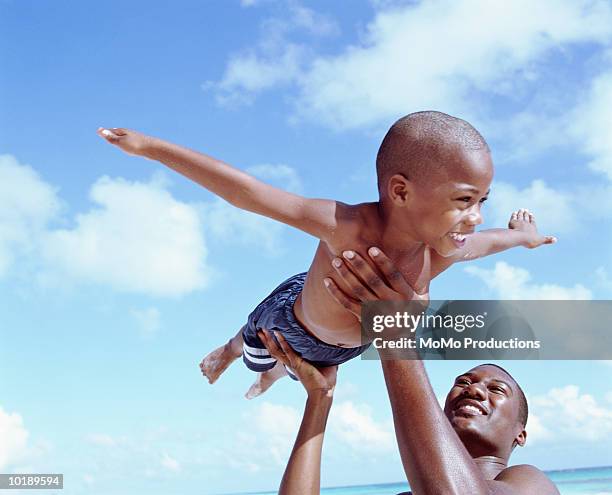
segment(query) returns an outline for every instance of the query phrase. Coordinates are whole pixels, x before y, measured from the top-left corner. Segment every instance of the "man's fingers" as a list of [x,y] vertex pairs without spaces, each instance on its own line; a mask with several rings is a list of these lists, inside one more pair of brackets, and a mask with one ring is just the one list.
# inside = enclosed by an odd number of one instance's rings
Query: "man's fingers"
[[343,306],[353,314],[361,321],[361,306],[359,302],[352,299],[347,296],[343,291],[339,289],[336,283],[330,278],[325,278],[324,283],[328,291],[333,298],[335,300],[341,305]]
[[270,335],[267,330],[263,329],[257,333],[257,334],[260,339],[270,353],[270,355],[279,361],[284,364],[289,364],[289,358],[282,349],[280,349],[275,340]]
[[[342,253],[345,263],[349,264],[352,270],[363,282],[365,286],[361,288],[364,292],[371,291],[380,299],[388,299],[393,297],[393,293],[379,275],[374,270],[369,263],[364,260],[359,253],[349,250]],[[358,296],[359,294],[355,292],[354,296]],[[364,300],[358,297],[354,297],[357,299]],[[358,279],[357,283],[361,282]]]
[[364,286],[363,282],[351,271],[343,259],[339,258],[335,258],[332,262],[334,268],[349,288],[348,295],[355,300],[362,302],[367,301],[374,300],[375,298],[374,294]]
[[283,352],[289,361],[288,365],[296,371],[302,359],[301,356],[297,355],[295,352],[286,341],[283,335],[276,331],[275,330],[274,334]]
[[403,299],[413,299],[414,291],[410,285],[406,281],[404,277],[389,258],[377,247],[371,247],[367,252],[375,264],[380,270],[393,290],[399,294]]
[[115,135],[122,136],[127,134],[127,130],[124,128],[111,128],[111,130]]

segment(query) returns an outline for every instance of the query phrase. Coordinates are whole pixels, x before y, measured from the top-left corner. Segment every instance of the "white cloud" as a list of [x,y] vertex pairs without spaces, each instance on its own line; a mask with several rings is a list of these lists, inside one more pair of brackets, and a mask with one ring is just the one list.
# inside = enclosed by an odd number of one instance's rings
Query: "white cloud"
[[[268,255],[277,255],[283,251],[281,237],[285,225],[274,220],[236,208],[220,198],[216,198],[212,202],[201,204],[200,208],[202,220],[206,233],[218,240],[225,242],[238,243],[247,246],[260,246]],[[280,164],[261,164],[246,169],[249,173],[273,185],[292,192],[300,192],[302,188],[302,182],[296,170],[288,165]]]
[[[541,419],[536,413],[530,412],[529,414],[528,421],[526,427],[528,444],[532,446],[534,442],[538,442],[549,439],[553,437],[553,432],[544,425]],[[528,403],[531,403],[530,399]]]
[[[364,127],[390,121],[407,112],[425,108],[440,108],[452,113],[474,115],[470,92],[484,90],[513,97],[522,83],[535,81],[539,78],[538,63],[555,50],[574,43],[608,43],[612,34],[612,10],[607,2],[587,0],[571,2],[559,0],[519,0],[512,2],[481,0],[436,0],[416,3],[375,2],[375,7],[380,9],[359,40],[337,56],[317,56],[306,51],[296,58],[296,49],[305,47],[287,42],[283,35],[275,37],[286,42],[273,45],[276,51],[263,49],[230,59],[225,76],[217,86],[223,90],[241,89],[253,93],[274,85],[285,85],[294,81],[297,89],[296,106],[297,113],[338,128]],[[265,84],[254,84],[244,69],[237,78],[237,69],[243,62],[252,71],[258,71],[262,74],[278,74],[280,66],[285,66],[287,75],[265,78]],[[294,13],[288,19],[288,24],[299,25],[299,19],[304,19],[303,26],[317,26],[322,22],[308,22],[308,15],[299,16]],[[260,43],[265,46],[271,35],[267,34]]]
[[301,419],[301,415],[299,411],[293,407],[265,402],[256,409],[254,416],[250,420],[257,431],[257,451],[264,451],[276,462],[278,466],[284,466],[287,460],[297,433]]
[[592,395],[581,393],[579,387],[575,385],[569,385],[559,388],[554,388],[544,395],[533,397],[530,402],[533,409],[539,420],[556,439],[568,439],[598,441],[608,438],[612,435],[612,408],[599,404]]
[[20,164],[15,157],[8,155],[0,155],[0,277],[6,273],[17,257],[35,251],[37,247],[36,241],[47,226],[50,221],[57,217],[62,206],[55,189],[42,180],[36,171],[27,165]]
[[154,307],[149,307],[144,309],[131,309],[130,314],[137,324],[143,336],[148,337],[156,333],[161,327],[161,315],[159,310]]
[[[250,103],[254,95],[264,90],[277,86],[283,86],[296,82],[301,76],[306,62],[311,56],[311,50],[303,43],[291,42],[290,37],[293,32],[304,32],[311,36],[318,37],[330,36],[338,33],[338,26],[332,19],[300,4],[296,1],[287,1],[284,10],[287,14],[282,18],[273,17],[265,19],[261,25],[261,36],[259,42],[243,52],[230,57],[221,80],[217,82],[209,81],[203,84],[203,89],[215,91],[217,102],[221,104]],[[255,2],[248,0],[242,7],[254,6]]]
[[251,174],[265,181],[271,182],[285,190],[295,193],[299,193],[302,189],[302,181],[295,169],[285,164],[260,164],[248,168],[246,171]]
[[27,445],[29,434],[24,425],[22,416],[15,412],[11,413],[5,411],[0,406],[0,439],[3,439],[0,443],[0,470],[4,469],[10,465],[20,461],[27,455]]
[[[492,185],[490,198],[483,210],[488,226],[493,227],[507,227],[512,211],[522,208],[528,209],[535,215],[539,231],[544,235],[555,235],[570,232],[578,226],[578,216],[571,194],[553,189],[542,180],[534,180],[528,188],[520,189],[510,184],[502,182],[496,182]],[[490,219],[486,218],[490,213]]]
[[85,437],[87,442],[97,446],[104,447],[114,447],[126,444],[127,440],[125,437],[119,438],[114,437],[110,435],[102,433],[91,433]]
[[576,284],[572,287],[565,287],[554,284],[536,284],[531,281],[531,275],[528,270],[510,265],[504,262],[497,262],[492,270],[471,266],[465,268],[466,272],[481,279],[484,284],[495,293],[495,297],[505,300],[577,300],[592,299],[592,292],[580,284]]
[[334,405],[330,414],[329,423],[329,432],[341,441],[357,451],[366,452],[375,452],[388,451],[395,448],[395,436],[390,422],[380,423],[373,418],[371,408],[366,405],[357,405],[350,401],[344,401]]
[[569,132],[573,136],[583,152],[591,157],[590,168],[606,175],[612,182],[612,70],[602,74],[593,80],[586,97],[574,110],[571,114]]
[[207,253],[199,219],[195,208],[172,197],[159,180],[146,183],[101,177],[91,188],[90,198],[97,206],[86,213],[77,215],[75,228],[51,231],[44,238],[44,255],[52,277],[68,278],[74,281],[107,285],[118,290],[164,296],[176,296],[204,287],[209,275],[205,261]]
[[177,472],[181,470],[181,467],[180,462],[170,456],[166,453],[164,453],[160,462],[161,466],[166,469],[173,472]]

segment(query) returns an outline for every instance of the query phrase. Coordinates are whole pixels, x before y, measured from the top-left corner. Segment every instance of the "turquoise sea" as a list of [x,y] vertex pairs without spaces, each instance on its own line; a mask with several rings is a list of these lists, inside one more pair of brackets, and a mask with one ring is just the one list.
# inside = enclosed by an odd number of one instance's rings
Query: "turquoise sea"
[[[548,471],[547,474],[557,486],[562,495],[612,495],[612,467],[606,467],[588,468],[553,471]],[[383,484],[326,488],[321,489],[321,495],[395,495],[409,489],[405,483],[389,483]],[[277,492],[258,492],[243,495],[273,495]]]

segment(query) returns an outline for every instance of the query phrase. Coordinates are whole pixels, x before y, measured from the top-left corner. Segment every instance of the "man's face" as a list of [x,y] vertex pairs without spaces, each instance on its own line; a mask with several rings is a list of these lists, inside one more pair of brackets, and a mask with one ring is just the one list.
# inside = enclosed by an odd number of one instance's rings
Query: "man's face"
[[493,168],[490,153],[485,150],[471,152],[458,150],[455,154],[449,157],[449,163],[440,171],[431,173],[430,177],[423,179],[413,189],[414,198],[410,205],[410,223],[420,239],[442,256],[447,257],[456,253],[466,244],[466,236],[474,232],[476,225],[482,224],[481,207],[487,198],[493,175]]
[[514,380],[500,369],[493,366],[481,365],[456,378],[455,382],[446,399],[444,410],[446,416],[470,453],[479,454],[495,452],[509,455],[515,443],[523,445],[525,438],[524,426],[519,421],[520,403],[520,392]]

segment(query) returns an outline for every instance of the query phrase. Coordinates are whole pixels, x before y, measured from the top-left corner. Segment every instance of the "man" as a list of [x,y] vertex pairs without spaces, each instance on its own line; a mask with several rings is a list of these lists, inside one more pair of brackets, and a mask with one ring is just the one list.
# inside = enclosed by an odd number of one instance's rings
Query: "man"
[[[551,481],[536,467],[528,465],[508,466],[509,457],[516,446],[526,444],[527,405],[522,390],[510,374],[498,366],[488,364],[477,366],[457,378],[446,399],[444,410],[439,407],[422,362],[415,360],[381,360],[393,413],[395,429],[403,465],[413,494],[470,495],[554,495],[559,493]],[[278,493],[286,495],[319,493],[320,462],[323,437],[335,385],[336,367],[317,369],[299,357],[286,343],[280,334],[276,335],[280,348],[267,332],[259,335],[274,357],[293,369],[308,392],[304,418]],[[358,316],[361,302],[380,299],[409,300],[413,298],[412,290],[388,258],[380,250],[371,260],[386,280],[376,274],[359,254],[336,269],[339,277],[350,289],[344,292],[333,281],[327,288],[336,300]]]

